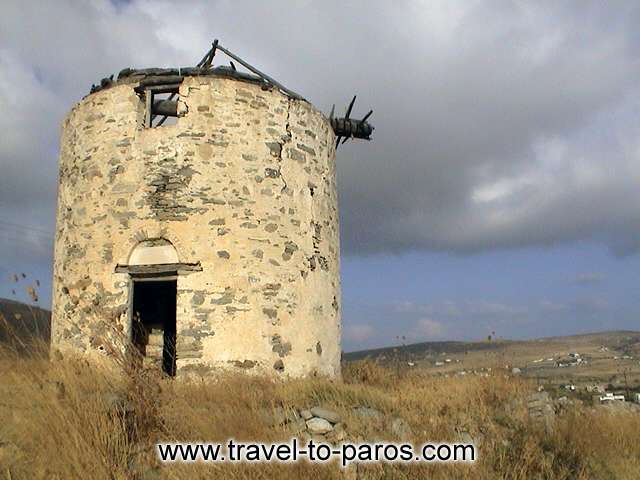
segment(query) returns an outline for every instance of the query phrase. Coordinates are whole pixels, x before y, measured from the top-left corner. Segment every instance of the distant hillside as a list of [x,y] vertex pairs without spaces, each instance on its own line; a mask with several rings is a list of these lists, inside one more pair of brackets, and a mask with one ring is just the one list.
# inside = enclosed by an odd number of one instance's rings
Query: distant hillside
[[22,343],[28,344],[35,339],[49,342],[50,336],[50,324],[51,312],[47,310],[12,300],[0,298],[0,342],[18,345]]
[[342,358],[347,361],[361,360],[367,358],[378,359],[392,358],[400,353],[404,358],[421,357],[444,353],[463,353],[470,350],[476,351],[481,350],[493,350],[502,348],[506,345],[514,343],[510,341],[491,341],[473,342],[451,341],[442,341],[438,342],[424,342],[399,346],[385,347],[374,349],[345,353]]
[[361,360],[367,358],[385,360],[401,357],[408,360],[434,356],[444,354],[456,354],[472,352],[507,350],[545,345],[550,346],[561,344],[580,344],[587,343],[597,345],[602,345],[623,353],[640,354],[640,332],[628,331],[608,331],[561,337],[551,337],[528,340],[500,340],[471,342],[453,341],[427,342],[350,352],[343,355],[343,359],[347,361]]

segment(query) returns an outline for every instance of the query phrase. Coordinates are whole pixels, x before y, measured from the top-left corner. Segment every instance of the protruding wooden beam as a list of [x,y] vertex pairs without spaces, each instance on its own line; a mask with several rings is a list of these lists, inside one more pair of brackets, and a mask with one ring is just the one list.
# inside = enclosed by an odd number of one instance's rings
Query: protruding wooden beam
[[167,100],[160,100],[154,101],[152,108],[152,115],[160,115],[170,117],[177,117],[177,101],[175,100],[165,99]]

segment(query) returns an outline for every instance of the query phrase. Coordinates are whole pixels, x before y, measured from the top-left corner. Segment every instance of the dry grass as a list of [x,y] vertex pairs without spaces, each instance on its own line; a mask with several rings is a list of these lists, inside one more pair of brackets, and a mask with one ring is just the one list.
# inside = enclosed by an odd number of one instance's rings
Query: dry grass
[[180,464],[157,466],[152,445],[159,440],[222,442],[229,439],[273,441],[291,438],[286,426],[272,425],[274,408],[301,408],[322,405],[342,414],[350,440],[367,441],[382,439],[398,441],[384,421],[363,420],[352,413],[355,406],[368,406],[383,412],[387,419],[400,415],[413,429],[412,442],[460,440],[461,431],[468,432],[479,444],[479,460],[473,465],[400,465],[380,464],[357,467],[357,478],[512,479],[548,478],[553,479],[640,479],[640,444],[636,433],[640,430],[640,415],[605,413],[578,406],[559,418],[551,434],[528,419],[524,400],[533,387],[524,380],[500,376],[488,377],[434,378],[418,371],[402,372],[387,370],[372,362],[346,365],[344,383],[318,379],[283,382],[229,375],[214,381],[173,381],[138,372],[120,375],[90,364],[81,358],[67,358],[51,361],[35,354],[26,359],[4,351],[0,364],[0,478],[12,479],[51,478],[55,479],[218,478],[251,479],[278,478],[356,478],[355,468],[346,473],[336,465],[312,465],[304,462],[287,465]]

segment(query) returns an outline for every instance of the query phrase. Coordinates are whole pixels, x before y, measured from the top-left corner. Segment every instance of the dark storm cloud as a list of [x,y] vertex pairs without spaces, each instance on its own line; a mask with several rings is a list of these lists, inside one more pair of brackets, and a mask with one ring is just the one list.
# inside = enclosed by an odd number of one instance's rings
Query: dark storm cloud
[[0,105],[3,109],[0,154],[0,219],[52,231],[57,141],[62,115],[100,78],[127,66],[189,65],[198,61],[214,37],[327,112],[334,102],[342,109],[354,92],[359,94],[355,112],[360,115],[373,108],[374,142],[349,144],[337,151],[344,251],[348,254],[437,250],[461,253],[583,240],[601,241],[622,255],[639,249],[640,219],[638,89],[638,37],[635,32],[640,13],[634,3],[568,2],[362,2],[114,2],[96,0],[91,2],[16,2],[5,7],[0,23]]

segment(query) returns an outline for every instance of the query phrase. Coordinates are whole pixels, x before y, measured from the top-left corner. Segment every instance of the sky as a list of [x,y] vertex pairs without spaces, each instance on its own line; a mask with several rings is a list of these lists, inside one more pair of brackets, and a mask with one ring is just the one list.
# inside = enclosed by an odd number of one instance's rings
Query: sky
[[7,0],[0,19],[0,297],[28,300],[26,287],[39,279],[40,304],[49,307],[60,124],[65,113],[100,79],[126,67],[189,66],[198,62],[216,37],[226,47],[329,113],[333,103],[340,112],[355,93],[359,96],[353,113],[360,116],[373,108],[373,142],[350,141],[337,151],[341,228],[344,350],[423,341],[542,337],[614,329],[640,329],[640,29],[640,3],[632,1],[519,1],[443,0],[353,1],[261,1],[65,0],[34,2]]

